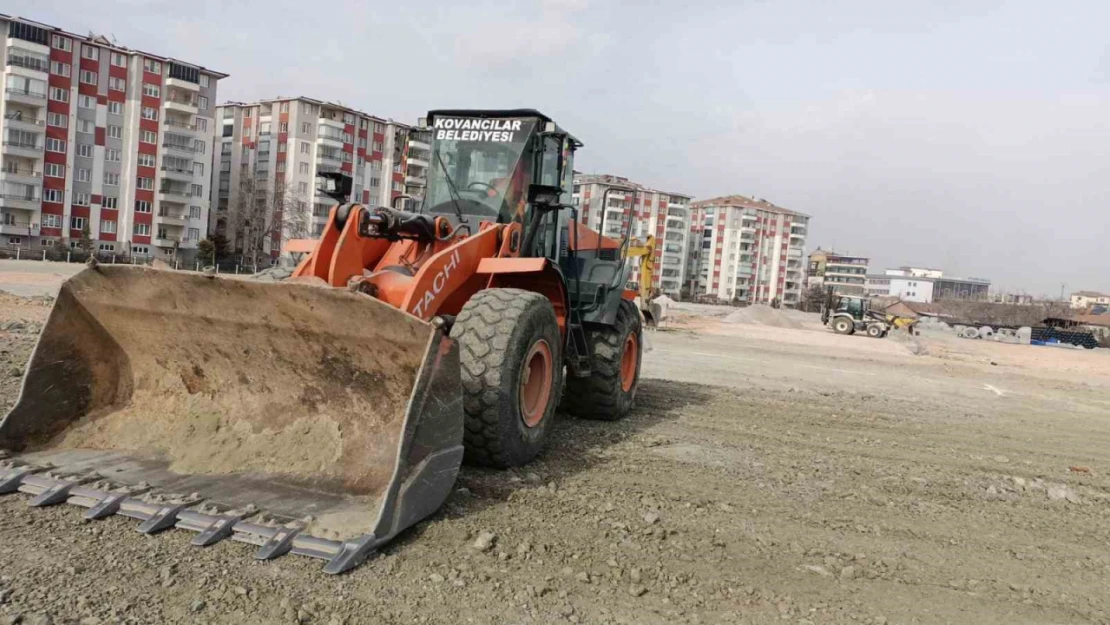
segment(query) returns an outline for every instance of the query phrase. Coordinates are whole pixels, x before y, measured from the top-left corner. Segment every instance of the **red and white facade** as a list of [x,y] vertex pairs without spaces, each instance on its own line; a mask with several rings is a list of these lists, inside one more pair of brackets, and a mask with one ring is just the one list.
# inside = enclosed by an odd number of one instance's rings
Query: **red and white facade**
[[757,200],[739,195],[700,200],[692,205],[691,237],[694,242],[688,256],[689,292],[696,297],[714,297],[719,300],[769,304],[776,303],[794,308],[800,301],[805,267],[804,248],[809,216],[777,206],[764,200]]
[[[409,189],[419,187],[428,165],[429,145],[419,142],[409,143],[410,126],[358,111],[339,104],[303,97],[267,100],[253,103],[227,103],[217,107],[217,156],[213,173],[216,206],[210,218],[212,231],[224,234],[236,249],[235,214],[248,177],[253,177],[256,194],[263,189],[272,194],[281,189],[285,192],[284,209],[305,212],[302,219],[281,218],[282,233],[274,232],[267,248],[272,258],[278,258],[282,244],[291,239],[318,236],[335,201],[317,191],[317,174],[324,172],[344,172],[353,178],[351,201],[377,206],[389,206]],[[293,223],[310,225],[307,232],[295,232],[290,229]]]
[[[579,209],[579,221],[609,237],[620,238],[631,223],[631,236],[642,242],[649,235],[654,235],[657,241],[654,262],[654,274],[653,285],[674,298],[679,298],[684,284],[690,232],[689,195],[650,189],[621,177],[606,175],[578,174],[574,178],[573,202]],[[633,280],[638,280],[638,270],[634,270]],[[605,197],[606,189],[613,190]]]
[[35,22],[0,15],[0,27],[8,39],[0,54],[5,89],[0,107],[0,126],[4,139],[0,165],[0,246],[17,246],[38,251],[57,246],[76,248],[86,228],[96,250],[107,253],[188,260],[206,234],[214,127],[212,121],[218,81],[227,75],[169,58],[121,47],[101,37],[81,36]]

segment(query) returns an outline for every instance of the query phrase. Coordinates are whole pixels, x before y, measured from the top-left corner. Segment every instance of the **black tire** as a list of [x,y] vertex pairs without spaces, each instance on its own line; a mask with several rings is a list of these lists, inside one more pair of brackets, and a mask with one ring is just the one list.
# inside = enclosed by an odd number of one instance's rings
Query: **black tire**
[[[546,431],[553,420],[562,383],[563,361],[561,337],[553,307],[544,295],[520,289],[496,288],[480,291],[467,302],[457,316],[450,334],[459,344],[465,420],[464,444],[466,461],[471,464],[504,468],[526,464],[542,450]],[[547,342],[551,358],[551,385],[542,418],[533,426],[525,425],[521,400],[521,384],[525,357],[540,340]]]
[[[622,299],[619,306],[616,321],[613,327],[598,327],[587,330],[587,337],[592,355],[592,375],[586,378],[568,377],[562,405],[565,411],[580,418],[599,420],[616,421],[626,416],[633,405],[638,387],[643,348],[643,330],[640,314],[631,302]],[[630,334],[635,336],[637,348],[635,367],[635,377],[630,388],[625,389],[622,383],[622,359],[626,342]]]
[[837,317],[832,320],[832,327],[835,333],[850,335],[854,333],[854,323],[849,319],[845,317]]
[[883,328],[877,324],[873,324],[867,327],[867,336],[874,338],[882,338],[884,334]]

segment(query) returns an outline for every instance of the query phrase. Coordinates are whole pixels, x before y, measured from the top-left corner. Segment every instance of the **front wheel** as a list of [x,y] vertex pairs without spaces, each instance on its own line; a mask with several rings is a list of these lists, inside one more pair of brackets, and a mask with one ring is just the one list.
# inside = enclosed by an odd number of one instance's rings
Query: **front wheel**
[[837,333],[847,335],[854,333],[854,324],[852,320],[846,317],[838,317],[833,320],[833,330]]
[[873,324],[867,327],[867,336],[874,338],[881,338],[885,333],[883,328],[878,324]]
[[641,316],[633,303],[622,299],[619,306],[615,324],[611,326],[602,326],[589,329],[587,337],[591,351],[591,375],[585,378],[567,377],[563,406],[568,413],[582,418],[614,421],[625,417],[632,407],[638,387],[643,343]]
[[561,336],[553,307],[546,297],[534,292],[517,289],[495,288],[478,292],[461,308],[450,334],[460,345],[461,378],[464,394],[465,431],[464,436],[465,459],[472,464],[504,468],[526,464],[542,450],[546,431],[554,418],[563,372]]

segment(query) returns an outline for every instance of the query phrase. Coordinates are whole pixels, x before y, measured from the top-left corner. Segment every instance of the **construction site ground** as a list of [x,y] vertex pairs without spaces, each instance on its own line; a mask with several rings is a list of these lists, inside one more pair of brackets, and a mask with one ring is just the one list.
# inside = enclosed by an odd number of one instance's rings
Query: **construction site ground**
[[[0,623],[591,623],[1110,623],[1110,353],[963,340],[943,333],[875,339],[832,334],[812,316],[789,312],[792,329],[759,322],[726,322],[730,309],[694,308],[678,311],[669,326],[651,335],[635,410],[622,423],[591,422],[562,417],[539,461],[516,472],[465,468],[446,506],[349,575],[323,575],[321,561],[294,555],[257,563],[253,547],[228,540],[203,550],[187,544],[192,534],[174,530],[150,537],[135,532],[136,521],[118,517],[86,524],[75,506],[30,509],[25,494],[0,497]],[[14,402],[23,366],[50,301],[0,294],[1,391],[4,403]]]

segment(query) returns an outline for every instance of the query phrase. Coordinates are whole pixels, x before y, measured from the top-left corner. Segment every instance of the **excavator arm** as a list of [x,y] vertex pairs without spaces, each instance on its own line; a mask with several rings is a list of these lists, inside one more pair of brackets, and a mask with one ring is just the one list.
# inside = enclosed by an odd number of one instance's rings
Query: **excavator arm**
[[662,307],[653,302],[654,261],[656,246],[656,240],[654,236],[649,235],[643,243],[637,240],[630,241],[626,254],[626,258],[639,258],[639,274],[638,305],[640,310],[649,326],[656,327],[662,319]]

